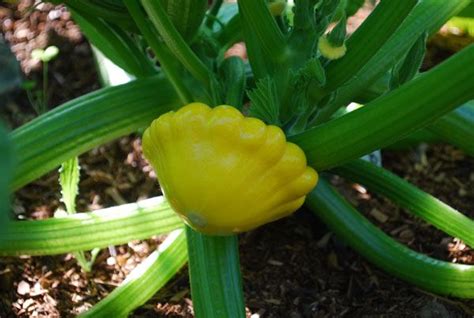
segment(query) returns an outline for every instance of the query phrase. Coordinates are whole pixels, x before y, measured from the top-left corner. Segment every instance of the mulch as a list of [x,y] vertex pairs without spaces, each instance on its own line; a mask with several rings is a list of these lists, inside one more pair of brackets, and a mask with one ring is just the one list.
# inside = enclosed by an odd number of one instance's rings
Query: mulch
[[[359,317],[474,317],[474,301],[437,296],[392,277],[367,262],[334,235],[308,211],[304,209],[292,216],[240,235],[240,254],[248,317],[332,317],[336,316]],[[128,273],[147,257],[165,237],[160,236],[146,240],[133,242],[100,251],[91,273],[83,273],[71,254],[54,256],[7,258],[0,258],[0,317],[69,317],[84,311],[102,299],[121,283]],[[60,47],[60,55],[50,64],[50,107],[100,88],[89,45],[63,7],[41,4],[35,10],[24,14],[34,1],[23,0],[17,5],[1,5],[0,10],[0,24],[2,33],[20,62],[26,78],[35,80],[41,86],[41,64],[29,58],[33,49],[54,45]],[[160,195],[155,176],[142,156],[139,136],[131,135],[94,149],[80,157],[81,175],[78,211],[87,211]],[[424,145],[415,149],[383,152],[383,166],[470,216],[474,218],[474,159],[449,145]],[[364,187],[336,178],[334,182],[349,201],[384,231],[413,249],[444,260],[474,265],[474,251],[460,241],[433,228],[387,200],[367,191]],[[57,171],[49,174],[16,192],[13,201],[13,209],[18,219],[41,219],[51,217],[61,208]],[[186,267],[170,282],[145,304],[133,313],[131,317],[193,317]],[[0,115],[13,128],[31,120],[35,115],[24,92],[20,90],[10,98]],[[425,64],[427,69],[460,48],[453,43],[467,42],[462,36],[456,37],[440,34],[432,42]]]

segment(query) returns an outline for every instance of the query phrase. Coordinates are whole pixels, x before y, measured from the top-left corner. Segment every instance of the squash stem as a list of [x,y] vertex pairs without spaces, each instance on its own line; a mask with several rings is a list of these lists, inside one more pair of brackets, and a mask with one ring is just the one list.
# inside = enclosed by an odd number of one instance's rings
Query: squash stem
[[182,81],[181,77],[174,66],[172,56],[166,51],[166,47],[160,41],[158,36],[152,26],[148,21],[140,5],[137,1],[127,1],[124,2],[130,14],[136,23],[141,32],[158,59],[163,70],[179,97],[183,104],[187,104],[193,100],[192,95]]
[[194,311],[197,318],[203,317],[208,318],[217,318],[234,317],[238,318],[245,317],[245,309],[239,261],[238,240],[236,235],[226,236],[211,236],[199,233],[186,226],[186,231],[188,247],[189,263],[188,262]]
[[198,80],[209,90],[212,88],[213,82],[215,79],[211,71],[207,67],[192,50],[175,27],[167,15],[161,1],[141,0],[143,6],[156,30],[157,30],[165,44],[166,44],[172,53],[191,74]]

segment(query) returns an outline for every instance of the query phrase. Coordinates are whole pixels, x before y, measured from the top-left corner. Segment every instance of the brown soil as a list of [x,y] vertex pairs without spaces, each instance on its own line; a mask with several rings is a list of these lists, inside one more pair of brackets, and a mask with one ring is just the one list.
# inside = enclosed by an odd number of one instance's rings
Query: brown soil
[[[474,302],[437,296],[421,290],[388,275],[367,262],[336,237],[308,211],[303,209],[293,216],[265,226],[240,236],[242,272],[248,313],[254,317],[331,317],[336,316],[359,317],[474,317]],[[154,238],[102,250],[90,274],[83,273],[71,255],[11,258],[0,258],[0,317],[68,317],[84,311],[103,298],[122,282],[128,273],[154,250],[164,237]],[[0,23],[3,35],[10,42],[26,76],[40,82],[40,65],[28,58],[32,48],[56,44],[62,53],[51,63],[50,74],[51,105],[56,105],[99,87],[89,47],[63,8],[46,5],[27,15],[18,13],[31,5],[31,1],[22,0],[18,6],[0,6]],[[139,137],[129,136],[93,150],[81,156],[81,178],[78,210],[87,211],[159,195],[156,179],[148,164],[142,159]],[[474,218],[474,160],[451,146],[438,145],[397,152],[383,152],[384,166]],[[427,225],[386,200],[368,192],[361,186],[348,183],[336,178],[334,182],[355,206],[381,228],[414,249],[441,259],[474,265],[474,252],[459,241]],[[52,173],[18,191],[13,202],[14,211],[18,218],[38,219],[51,217],[56,209],[61,207],[57,172]],[[133,313],[132,317],[192,317],[192,306],[186,269],[183,269],[171,282],[144,305]],[[31,119],[34,114],[24,93],[20,91],[8,101],[8,107],[0,112],[13,128]],[[427,64],[452,54],[452,48],[437,46],[431,49]]]

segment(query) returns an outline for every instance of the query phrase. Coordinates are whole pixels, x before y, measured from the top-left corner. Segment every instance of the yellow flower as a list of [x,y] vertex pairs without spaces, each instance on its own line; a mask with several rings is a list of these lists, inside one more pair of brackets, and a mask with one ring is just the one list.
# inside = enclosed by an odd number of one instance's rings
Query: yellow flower
[[340,46],[336,46],[331,43],[326,36],[323,36],[319,38],[318,48],[322,56],[326,57],[327,59],[334,60],[341,58],[346,54],[347,49],[344,43]]
[[317,182],[318,176],[315,170],[307,166],[305,154],[297,145],[287,142],[283,131],[278,127],[264,124],[261,120],[254,118],[246,118],[235,108],[223,105],[213,108],[201,103],[192,103],[175,112],[169,112],[156,119],[143,135],[143,152],[155,170],[164,193],[173,209],[193,228],[204,233],[216,235],[224,235],[246,231],[293,213],[303,204],[306,194],[313,189]]

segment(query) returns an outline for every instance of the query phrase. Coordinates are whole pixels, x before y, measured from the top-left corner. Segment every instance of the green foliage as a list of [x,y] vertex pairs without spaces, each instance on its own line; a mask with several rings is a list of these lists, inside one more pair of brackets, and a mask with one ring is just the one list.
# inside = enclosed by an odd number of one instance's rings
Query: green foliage
[[390,89],[392,90],[397,88],[403,84],[413,79],[418,73],[422,64],[425,55],[426,49],[427,34],[422,34],[418,40],[414,44],[410,50],[404,58],[400,62],[396,64],[392,70],[391,78],[390,83]]
[[59,49],[55,46],[50,46],[45,49],[34,49],[31,54],[32,58],[35,59],[39,60],[44,63],[48,63],[49,62],[56,57],[59,53]]
[[137,77],[144,77],[152,75],[156,72],[152,64],[146,57],[145,52],[141,51],[138,45],[127,32],[113,24],[104,20],[77,9],[71,9],[74,18],[81,26],[81,30],[88,38],[90,42],[115,64],[130,74]]
[[194,38],[202,22],[207,9],[208,0],[159,0],[161,1],[166,12],[173,24],[181,35],[187,42],[191,42]]
[[252,91],[247,93],[251,102],[249,110],[249,115],[252,117],[258,118],[262,120],[268,124],[279,125],[279,105],[278,96],[276,90],[275,84],[271,78],[267,77],[257,82],[257,87]]
[[78,186],[80,178],[80,168],[77,157],[73,157],[75,158],[70,159],[63,163],[59,171],[59,180],[61,188],[62,200],[66,207],[66,211],[70,214],[74,214],[76,211],[76,207],[75,200],[77,195],[79,191]]
[[[112,61],[138,79],[120,86],[106,88],[83,96],[46,113],[9,134],[19,156],[11,187],[17,189],[50,171],[65,161],[106,142],[146,126],[156,117],[194,100],[214,105],[228,103],[285,130],[289,140],[299,145],[305,152],[309,163],[320,172],[332,168],[332,172],[361,182],[449,234],[463,238],[467,244],[474,244],[472,221],[450,207],[381,168],[352,160],[407,138],[418,140],[433,136],[456,145],[472,155],[474,115],[468,101],[474,98],[472,82],[474,69],[466,66],[474,64],[474,46],[468,47],[434,69],[420,75],[419,68],[425,52],[426,37],[469,4],[469,0],[434,0],[382,1],[354,34],[346,39],[344,20],[362,5],[361,0],[296,0],[293,8],[274,16],[264,0],[239,0],[237,5],[215,0],[203,23],[206,1],[65,0],[90,41]],[[193,301],[197,317],[241,317],[245,315],[239,267],[237,237],[211,237],[186,229],[187,242],[183,234],[173,235],[117,289],[85,315],[93,316],[123,316],[144,302],[169,280],[186,261],[186,245],[188,251]],[[162,199],[151,199],[147,201],[84,214],[77,214],[40,221],[4,222],[9,227],[0,233],[0,255],[41,255],[80,251],[145,238],[182,227],[181,222]],[[306,205],[350,245],[371,261],[396,276],[430,291],[462,297],[474,297],[474,268],[438,261],[410,250],[383,233],[352,207],[329,186],[324,173],[319,185],[308,197]],[[73,159],[63,166],[61,182],[67,210],[73,212],[78,178],[77,162]],[[327,38],[334,44],[346,45],[347,51],[338,59],[323,59],[316,43],[334,20],[340,22]],[[236,57],[224,60],[226,49],[241,39],[246,43],[248,62]],[[4,134],[0,133],[0,175],[9,172],[8,146]],[[347,114],[340,110],[350,103],[363,100],[366,106]],[[0,182],[0,204],[7,202],[7,177]],[[46,64],[54,54],[37,54]]]

